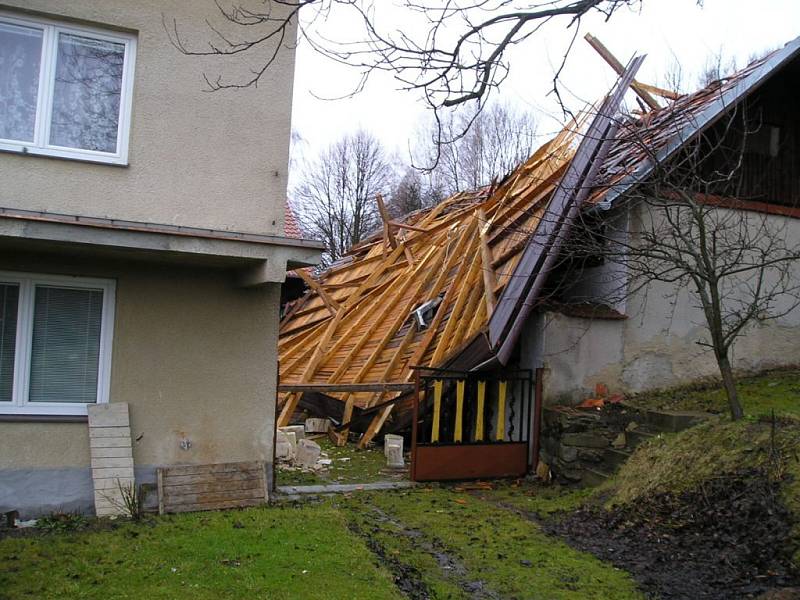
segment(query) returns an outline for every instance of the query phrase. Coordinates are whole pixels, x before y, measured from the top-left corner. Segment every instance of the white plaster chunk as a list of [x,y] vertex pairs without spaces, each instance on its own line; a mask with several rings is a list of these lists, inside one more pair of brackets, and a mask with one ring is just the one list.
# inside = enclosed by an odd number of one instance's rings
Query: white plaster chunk
[[387,467],[395,469],[400,469],[405,468],[403,446],[404,442],[402,436],[387,434],[384,437],[384,451],[387,461]]
[[293,432],[289,433],[279,430],[276,433],[276,459],[290,461],[294,459],[297,443]]
[[298,442],[295,460],[296,464],[303,467],[310,468],[315,466],[321,454],[321,449],[319,445],[311,440],[303,439]]
[[288,426],[280,427],[279,430],[287,433],[294,432],[296,441],[304,439],[305,435],[305,425],[290,425]]
[[327,433],[331,425],[330,419],[326,418],[308,418],[305,422],[305,433]]

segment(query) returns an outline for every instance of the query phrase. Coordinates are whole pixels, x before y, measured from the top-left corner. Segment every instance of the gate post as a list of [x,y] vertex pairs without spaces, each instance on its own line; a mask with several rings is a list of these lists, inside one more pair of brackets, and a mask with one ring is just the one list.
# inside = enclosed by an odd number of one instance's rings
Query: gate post
[[415,387],[413,399],[412,424],[411,455],[411,461],[410,476],[412,481],[416,481],[417,457],[417,445],[418,425],[419,415],[420,385],[420,379],[419,370],[414,370]]
[[532,468],[535,472],[538,467],[540,450],[540,443],[541,421],[543,397],[543,380],[544,368],[539,367],[535,369],[533,416],[533,433],[530,437],[533,445],[533,451]]

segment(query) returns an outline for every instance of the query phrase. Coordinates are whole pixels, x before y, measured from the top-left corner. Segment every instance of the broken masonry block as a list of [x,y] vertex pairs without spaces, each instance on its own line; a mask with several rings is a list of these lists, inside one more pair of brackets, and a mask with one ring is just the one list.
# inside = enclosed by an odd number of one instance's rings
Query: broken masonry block
[[286,432],[294,432],[296,441],[304,439],[305,435],[305,425],[287,425],[289,426],[280,427],[279,430]]
[[401,469],[405,468],[403,449],[403,445],[404,441],[402,436],[387,434],[384,437],[384,451],[387,461],[387,467],[395,469]]
[[327,433],[331,425],[330,419],[326,418],[308,418],[305,422],[305,433]]
[[276,432],[275,455],[275,459],[290,461],[294,459],[296,451],[296,443],[294,433],[289,433],[279,430]]
[[321,448],[317,443],[307,439],[302,439],[297,444],[295,459],[295,463],[299,466],[310,468],[315,466],[321,454]]
[[384,453],[388,458],[389,452],[389,447],[399,445],[402,452],[404,441],[403,437],[398,435],[392,434],[385,434],[384,437]]

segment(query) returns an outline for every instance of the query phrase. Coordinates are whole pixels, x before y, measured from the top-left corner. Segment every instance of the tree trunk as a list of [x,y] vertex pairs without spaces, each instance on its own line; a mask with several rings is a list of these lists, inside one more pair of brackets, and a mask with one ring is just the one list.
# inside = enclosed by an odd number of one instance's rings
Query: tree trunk
[[732,419],[735,421],[743,418],[743,410],[739,400],[735,382],[732,371],[731,365],[727,355],[717,356],[718,365],[722,378],[723,384],[729,404]]

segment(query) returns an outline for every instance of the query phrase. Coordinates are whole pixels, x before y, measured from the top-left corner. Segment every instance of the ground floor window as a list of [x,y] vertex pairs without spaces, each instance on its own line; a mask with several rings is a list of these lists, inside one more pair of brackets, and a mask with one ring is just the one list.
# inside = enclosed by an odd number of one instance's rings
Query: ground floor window
[[0,414],[27,414],[84,415],[88,404],[108,402],[115,285],[112,280],[0,272]]

